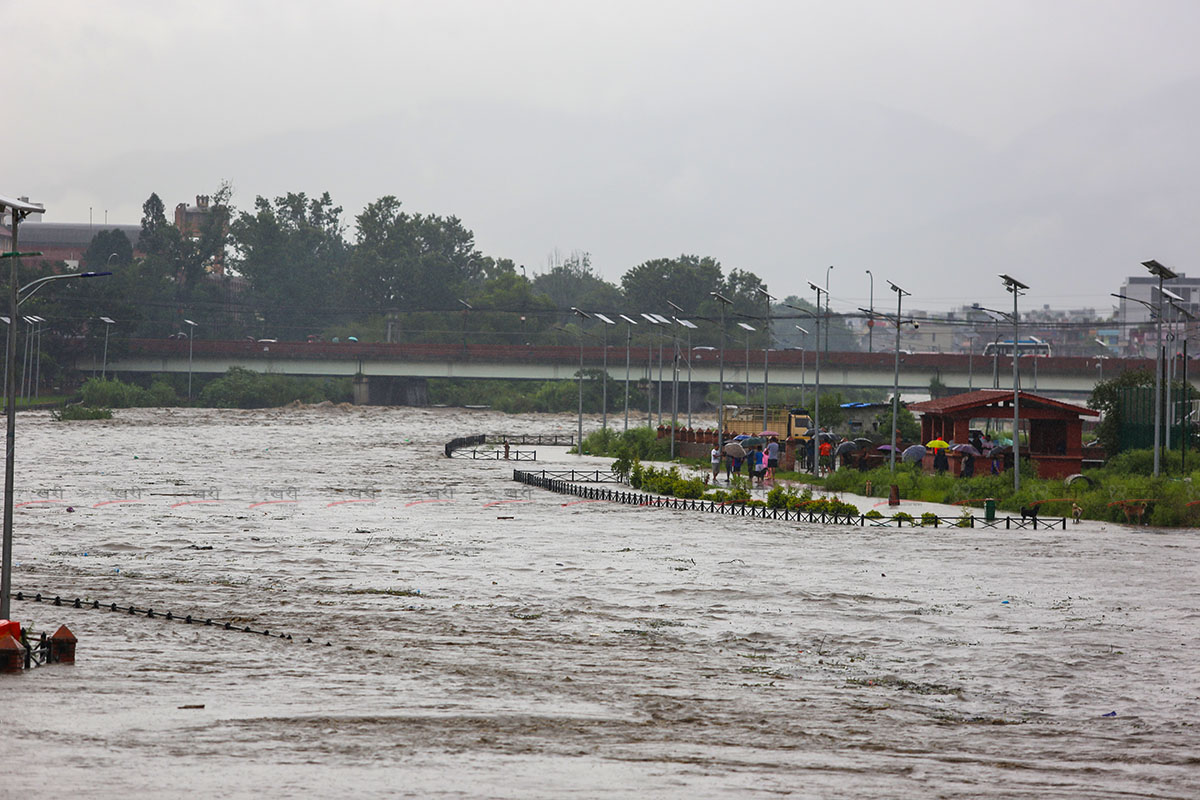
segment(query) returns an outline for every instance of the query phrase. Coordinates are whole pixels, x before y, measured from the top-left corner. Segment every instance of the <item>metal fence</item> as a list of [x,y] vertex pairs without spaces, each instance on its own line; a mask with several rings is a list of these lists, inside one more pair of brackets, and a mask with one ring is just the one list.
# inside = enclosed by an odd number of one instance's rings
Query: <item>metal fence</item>
[[835,524],[866,527],[945,526],[949,527],[1022,529],[1057,528],[1066,529],[1066,518],[1019,518],[1008,517],[986,520],[975,517],[942,517],[937,515],[910,517],[871,517],[861,514],[841,514],[800,509],[776,508],[745,503],[724,503],[711,500],[677,498],[583,485],[559,478],[545,477],[545,472],[539,473],[514,470],[513,480],[561,494],[568,494],[584,499],[605,501],[634,506],[697,511],[730,516],[825,524]]

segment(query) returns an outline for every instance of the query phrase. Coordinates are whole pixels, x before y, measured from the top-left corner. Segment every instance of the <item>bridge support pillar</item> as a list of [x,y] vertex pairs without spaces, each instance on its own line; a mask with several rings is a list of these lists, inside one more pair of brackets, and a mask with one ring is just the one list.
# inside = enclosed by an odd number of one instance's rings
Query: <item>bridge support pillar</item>
[[353,403],[356,405],[365,405],[370,404],[370,381],[366,376],[359,374],[354,377],[352,391]]

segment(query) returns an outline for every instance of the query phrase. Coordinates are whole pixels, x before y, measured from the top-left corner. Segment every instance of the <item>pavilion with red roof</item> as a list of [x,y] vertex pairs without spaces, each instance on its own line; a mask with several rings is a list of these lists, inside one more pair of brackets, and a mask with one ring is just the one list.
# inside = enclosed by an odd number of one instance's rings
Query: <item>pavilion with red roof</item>
[[[1082,426],[1084,417],[1099,417],[1099,411],[1022,391],[1019,395],[1019,421],[1028,433],[1027,446],[1020,448],[1020,454],[1028,457],[1036,464],[1039,476],[1064,478],[1082,470]],[[976,420],[1013,420],[1013,392],[1002,390],[981,390],[948,396],[909,405],[909,410],[921,417],[922,443],[940,437],[951,443],[968,443],[971,427],[987,427],[971,425]],[[955,473],[959,472],[960,460],[952,459],[952,468]]]

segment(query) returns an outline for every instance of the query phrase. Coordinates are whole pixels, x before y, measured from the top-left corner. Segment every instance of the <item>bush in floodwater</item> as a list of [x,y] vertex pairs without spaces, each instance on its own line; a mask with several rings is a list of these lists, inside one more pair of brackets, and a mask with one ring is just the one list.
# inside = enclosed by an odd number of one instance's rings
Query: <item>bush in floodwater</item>
[[115,378],[111,379],[90,378],[85,381],[80,390],[83,406],[110,408],[152,407],[158,405],[154,395],[149,391],[135,384],[126,383]]
[[883,518],[883,514],[876,509],[871,509],[863,516],[867,519],[871,519],[874,520]]
[[898,511],[893,514],[891,518],[899,523],[915,524],[915,521],[912,515],[906,512]]
[[62,409],[51,411],[51,417],[57,421],[70,421],[85,420],[112,419],[112,412],[110,408],[86,406],[81,404],[66,405]]
[[225,375],[208,383],[200,394],[198,404],[205,407],[228,408],[258,408],[279,407],[292,402],[315,403],[326,401],[347,402],[353,398],[350,379],[297,378],[274,374],[263,374],[238,367],[231,367]]
[[937,527],[940,523],[939,516],[934,512],[924,512],[921,517],[921,526]]

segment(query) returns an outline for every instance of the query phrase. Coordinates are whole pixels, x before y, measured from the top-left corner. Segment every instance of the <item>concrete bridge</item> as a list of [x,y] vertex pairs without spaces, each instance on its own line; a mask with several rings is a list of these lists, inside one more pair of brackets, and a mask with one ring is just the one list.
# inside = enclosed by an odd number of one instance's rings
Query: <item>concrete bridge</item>
[[[189,372],[189,367],[196,374],[221,374],[234,365],[258,372],[299,376],[330,376],[355,378],[357,402],[422,404],[426,378],[473,379],[574,380],[582,358],[580,347],[547,345],[326,343],[132,339],[110,348],[109,373],[142,373]],[[902,354],[898,379],[902,395],[926,396],[933,378],[955,390],[1012,387],[1011,359],[955,354]],[[1130,369],[1153,368],[1153,360],[1067,357],[1023,357],[1020,382],[1025,390],[1078,401],[1086,399],[1097,382]],[[892,390],[895,352],[831,352],[821,357],[821,389],[876,388]],[[782,350],[769,353],[769,376],[771,386],[813,386],[816,375],[813,352]],[[658,380],[658,349],[641,346],[629,350],[631,381]],[[694,385],[718,381],[720,351],[698,348],[693,351],[691,378]],[[739,387],[747,380],[747,355],[743,349],[726,349],[725,383]],[[626,350],[623,344],[607,347],[607,370],[613,380],[623,381],[626,374]],[[748,372],[752,390],[763,385],[763,351],[749,352]],[[605,359],[604,346],[583,346],[582,362],[585,369],[601,369]],[[88,356],[77,359],[75,367],[86,372],[101,367]],[[663,381],[671,381],[671,348],[664,349]],[[687,380],[687,364],[681,360],[680,382]]]

